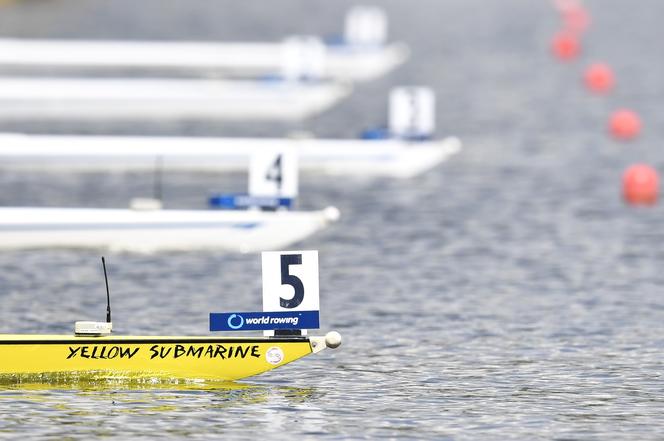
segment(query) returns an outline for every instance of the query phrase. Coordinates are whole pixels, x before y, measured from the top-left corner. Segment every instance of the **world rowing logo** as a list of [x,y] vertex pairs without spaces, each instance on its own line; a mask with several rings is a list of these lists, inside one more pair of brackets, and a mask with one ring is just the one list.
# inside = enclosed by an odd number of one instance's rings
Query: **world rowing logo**
[[[228,318],[227,323],[229,327],[230,328],[236,330],[241,328],[244,324],[244,319],[241,315],[237,314],[231,314]],[[234,324],[233,322],[239,320],[239,324]]]

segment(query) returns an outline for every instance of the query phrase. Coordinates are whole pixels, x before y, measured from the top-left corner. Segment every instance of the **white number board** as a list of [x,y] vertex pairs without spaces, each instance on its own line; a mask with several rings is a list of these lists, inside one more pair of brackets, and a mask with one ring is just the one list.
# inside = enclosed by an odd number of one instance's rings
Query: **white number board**
[[324,44],[319,38],[310,36],[293,36],[286,39],[281,46],[281,65],[282,73],[285,79],[293,81],[297,81],[305,79],[317,79],[323,77],[325,69],[326,49]]
[[427,137],[433,135],[435,128],[435,95],[432,89],[423,87],[400,87],[392,90],[390,94],[389,103],[389,124],[391,133],[396,136],[405,138],[416,137]]
[[[288,251],[262,252],[263,307],[263,312],[286,311],[320,311],[319,300],[318,251],[312,251]],[[272,331],[265,331],[266,335],[271,335]]]
[[379,8],[374,6],[365,6],[359,5],[352,8],[347,14],[345,20],[345,29],[344,33],[345,40],[348,44],[357,45],[373,45],[378,46],[384,44],[387,39],[387,32],[388,26],[386,12]]
[[249,177],[249,195],[260,197],[280,197],[293,198],[297,197],[298,189],[298,168],[297,153],[294,148],[285,148],[273,149],[268,148],[252,155],[251,159]]

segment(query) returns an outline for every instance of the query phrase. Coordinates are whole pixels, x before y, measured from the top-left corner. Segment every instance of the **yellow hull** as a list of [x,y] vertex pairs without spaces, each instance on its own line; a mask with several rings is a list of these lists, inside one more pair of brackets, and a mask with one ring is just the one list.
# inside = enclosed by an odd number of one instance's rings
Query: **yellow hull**
[[130,378],[232,381],[263,373],[323,349],[326,344],[323,337],[170,337],[128,336],[80,337],[68,335],[0,335],[0,378],[8,378],[20,381],[23,377],[32,379],[42,375],[46,377],[88,376],[92,375],[101,379],[110,378]]

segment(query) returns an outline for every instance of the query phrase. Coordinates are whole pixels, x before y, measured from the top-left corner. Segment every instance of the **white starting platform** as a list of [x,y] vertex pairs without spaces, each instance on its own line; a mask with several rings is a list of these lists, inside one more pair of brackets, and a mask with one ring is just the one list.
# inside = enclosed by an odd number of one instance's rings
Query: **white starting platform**
[[299,166],[302,171],[312,171],[335,175],[382,176],[405,178],[411,177],[430,169],[461,149],[461,141],[453,137],[438,140],[411,142],[396,139],[376,140],[344,140],[301,138],[288,139],[248,138],[158,137],[96,136],[29,135],[18,134],[0,134],[0,168],[5,167],[33,170],[70,171],[152,171],[158,166],[173,170],[216,171],[231,171],[246,170],[252,156],[265,150],[291,148],[295,149],[299,158]]
[[435,101],[433,91],[418,86],[394,89],[390,95],[390,114],[389,129],[378,130],[373,139],[319,139],[306,137],[286,138],[243,138],[84,136],[0,134],[0,167],[6,167],[39,170],[87,171],[132,170],[154,170],[160,168],[203,171],[221,171],[246,170],[250,160],[255,155],[276,150],[293,150],[298,156],[300,170],[319,172],[335,175],[380,176],[408,178],[428,170],[444,161],[461,149],[461,142],[456,136],[439,139],[432,138],[435,126],[434,111]]
[[407,46],[401,43],[386,43],[387,29],[387,18],[382,10],[371,7],[354,7],[347,15],[344,36],[337,41],[325,43],[318,37],[294,36],[274,43],[234,42],[198,42],[67,40],[45,40],[6,38],[0,39],[0,69],[99,70],[120,70],[133,69],[165,71],[197,71],[235,77],[252,77],[268,75],[281,75],[287,78],[322,78],[346,81],[360,81],[373,79],[385,74],[405,61],[410,53]]
[[137,252],[148,253],[162,251],[218,250],[245,252],[280,249],[305,239],[338,218],[338,210],[332,207],[320,211],[196,210],[63,208],[20,207],[1,207],[0,212],[0,249],[64,248],[104,248],[119,252]]
[[51,119],[58,120],[68,119],[91,120],[107,119],[124,120],[159,118],[167,120],[201,118],[232,120],[299,120],[325,110],[347,95],[351,88],[347,85],[324,82],[274,81],[241,81],[194,79],[136,78],[116,78],[0,77],[0,118],[7,120]]
[[131,201],[130,208],[110,209],[106,208],[18,207],[0,207],[0,249],[63,248],[107,248],[114,251],[143,252],[205,250],[219,250],[246,252],[280,249],[305,239],[338,219],[341,213],[334,207],[311,211],[291,211],[298,192],[298,173],[296,152],[291,149],[267,151],[254,155],[250,162],[248,194],[223,194],[213,196],[208,203],[218,209],[202,210],[163,209],[160,199],[138,198]]

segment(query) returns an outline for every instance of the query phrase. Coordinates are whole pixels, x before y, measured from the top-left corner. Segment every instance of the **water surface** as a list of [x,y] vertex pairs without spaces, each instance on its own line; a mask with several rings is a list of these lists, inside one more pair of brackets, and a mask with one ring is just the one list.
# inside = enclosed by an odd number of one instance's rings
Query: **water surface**
[[[433,171],[410,181],[347,179],[302,175],[301,208],[317,208],[334,203],[342,210],[342,221],[297,247],[320,250],[322,331],[337,329],[345,338],[342,346],[237,385],[29,385],[0,387],[0,437],[148,439],[162,437],[198,439],[393,438],[476,440],[515,439],[662,439],[664,404],[664,299],[662,207],[629,208],[619,200],[620,173],[633,161],[647,161],[661,168],[663,62],[660,55],[664,3],[642,0],[635,4],[611,0],[586,1],[593,17],[582,62],[559,65],[548,54],[549,39],[559,26],[550,2],[524,0],[383,1],[391,20],[390,34],[413,48],[409,63],[383,79],[357,86],[353,96],[331,111],[300,124],[187,122],[126,124],[20,123],[0,122],[0,129],[28,132],[279,136],[304,128],[322,136],[349,137],[384,120],[388,89],[397,84],[429,84],[438,94],[438,133],[461,136],[465,151]],[[179,39],[274,40],[291,33],[336,33],[349,1],[141,1],[53,0],[5,3],[0,14],[0,33],[9,36]],[[208,312],[260,307],[260,256],[216,253],[173,253],[154,255],[108,255],[116,330],[130,334],[206,334]],[[104,288],[97,250],[0,252],[0,332],[68,333],[74,320],[104,318]],[[145,174],[35,174],[1,170],[1,205],[125,206],[130,197],[151,193],[153,177]],[[164,194],[167,207],[202,207],[209,191],[244,189],[245,175],[166,173]],[[607,139],[604,122],[611,109],[628,105],[641,112],[646,130],[638,141],[625,145]],[[607,98],[590,97],[579,84],[583,65],[598,58],[613,64],[620,86]]]

